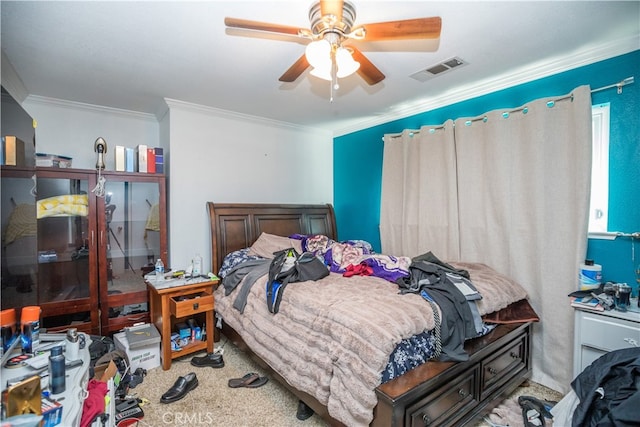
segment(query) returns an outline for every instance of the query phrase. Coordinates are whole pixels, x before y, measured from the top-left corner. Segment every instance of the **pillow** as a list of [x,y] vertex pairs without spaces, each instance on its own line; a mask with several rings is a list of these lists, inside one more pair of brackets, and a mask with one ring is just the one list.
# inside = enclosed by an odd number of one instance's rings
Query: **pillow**
[[302,253],[302,246],[300,240],[275,235],[266,233],[263,232],[250,248],[249,247],[248,255],[260,256],[266,258],[273,258],[275,252],[293,247],[298,253]]

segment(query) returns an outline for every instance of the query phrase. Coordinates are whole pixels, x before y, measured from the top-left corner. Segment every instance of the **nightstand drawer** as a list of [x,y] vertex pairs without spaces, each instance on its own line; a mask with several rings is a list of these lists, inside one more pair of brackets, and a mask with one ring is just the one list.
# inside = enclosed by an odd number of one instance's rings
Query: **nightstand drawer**
[[640,329],[638,323],[616,318],[612,318],[602,315],[587,313],[583,313],[582,324],[580,328],[580,335],[579,340],[583,346],[589,346],[607,351],[620,349],[634,347],[633,343],[640,345]]
[[171,297],[169,303],[171,314],[178,318],[181,317],[186,317],[195,314],[209,311],[214,309],[214,296],[211,294],[198,294],[188,295],[184,297]]

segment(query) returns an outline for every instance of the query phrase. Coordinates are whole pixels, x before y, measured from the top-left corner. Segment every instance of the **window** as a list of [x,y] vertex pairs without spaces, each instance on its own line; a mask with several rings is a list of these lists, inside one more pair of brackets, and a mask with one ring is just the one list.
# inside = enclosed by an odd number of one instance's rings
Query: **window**
[[610,107],[608,102],[604,104],[596,105],[592,106],[592,158],[591,191],[589,218],[589,233],[603,233],[608,231],[608,201],[609,179],[609,127]]

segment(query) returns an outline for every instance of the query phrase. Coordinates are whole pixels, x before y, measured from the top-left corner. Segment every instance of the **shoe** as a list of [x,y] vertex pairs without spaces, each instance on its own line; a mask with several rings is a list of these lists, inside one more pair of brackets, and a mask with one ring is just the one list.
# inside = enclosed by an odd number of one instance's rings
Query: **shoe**
[[173,386],[166,392],[162,396],[160,400],[161,403],[171,403],[177,401],[181,399],[190,391],[194,389],[198,386],[198,380],[194,372],[192,372],[183,377],[179,377]]
[[224,361],[222,355],[213,353],[209,353],[205,356],[197,357],[193,357],[191,360],[191,365],[198,367],[205,367],[220,368],[224,367]]
[[518,402],[522,409],[523,420],[525,427],[542,427],[546,426],[545,418],[553,419],[553,415],[549,411],[544,403],[535,397],[529,396],[518,396]]
[[261,377],[256,373],[249,373],[241,378],[236,378],[228,380],[228,386],[231,388],[238,388],[242,387],[253,388],[257,388],[262,386],[268,382],[268,377]]
[[307,405],[301,400],[299,400],[296,414],[296,418],[299,420],[303,421],[311,417],[314,413],[313,409]]

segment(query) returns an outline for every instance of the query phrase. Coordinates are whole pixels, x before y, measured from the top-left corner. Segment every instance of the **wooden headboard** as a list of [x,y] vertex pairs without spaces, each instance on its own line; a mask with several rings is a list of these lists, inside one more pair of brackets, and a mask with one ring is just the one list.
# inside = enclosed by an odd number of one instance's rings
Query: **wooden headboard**
[[231,252],[251,246],[263,232],[281,236],[288,236],[296,233],[305,234],[323,234],[333,239],[337,239],[337,231],[334,211],[331,204],[317,205],[269,204],[239,204],[206,202],[210,218],[212,266],[212,271],[217,274],[226,255]]

